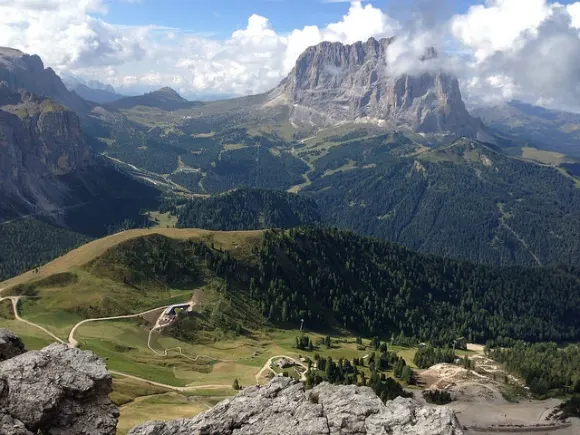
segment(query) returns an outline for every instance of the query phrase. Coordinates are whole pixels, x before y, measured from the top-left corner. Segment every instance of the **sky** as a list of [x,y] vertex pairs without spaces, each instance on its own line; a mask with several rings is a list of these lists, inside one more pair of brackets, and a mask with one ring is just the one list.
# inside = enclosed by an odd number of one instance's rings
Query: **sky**
[[45,63],[63,75],[72,75],[113,85],[121,93],[132,94],[169,86],[189,98],[241,95],[264,92],[276,86],[293,67],[298,56],[308,47],[324,41],[335,41],[348,44],[367,39],[396,36],[397,40],[388,56],[389,67],[398,74],[418,74],[416,58],[429,47],[434,46],[441,57],[431,67],[458,75],[464,97],[469,105],[496,104],[515,99],[545,106],[580,112],[580,1],[522,0],[380,0],[358,1],[320,0],[0,0],[0,44],[41,56]]

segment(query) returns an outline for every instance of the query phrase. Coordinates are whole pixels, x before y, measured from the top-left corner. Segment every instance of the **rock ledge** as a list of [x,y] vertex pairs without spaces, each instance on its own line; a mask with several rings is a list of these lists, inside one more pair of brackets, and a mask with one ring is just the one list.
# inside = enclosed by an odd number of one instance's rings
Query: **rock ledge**
[[232,399],[225,400],[210,410],[193,418],[168,422],[148,422],[133,429],[129,435],[181,435],[206,434],[237,435],[264,434],[290,435],[301,434],[317,435],[321,434],[360,435],[364,434],[419,435],[462,435],[463,431],[452,410],[448,408],[424,406],[411,399],[398,398],[384,405],[369,387],[337,386],[324,383],[309,391],[305,391],[303,385],[288,378],[276,378],[266,387],[249,387]]

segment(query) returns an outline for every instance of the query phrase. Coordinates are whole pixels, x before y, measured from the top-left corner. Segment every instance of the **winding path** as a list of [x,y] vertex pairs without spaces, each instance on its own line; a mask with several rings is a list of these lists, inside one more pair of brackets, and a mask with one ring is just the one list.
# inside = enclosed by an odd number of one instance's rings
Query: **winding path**
[[13,312],[16,320],[24,323],[28,325],[36,328],[44,332],[50,336],[57,341],[61,343],[65,344],[65,341],[64,341],[45,328],[41,326],[26,320],[20,317],[18,311],[18,306],[17,308],[18,303],[21,298],[20,296],[10,296],[6,297],[1,297],[0,302],[6,300],[10,300],[12,303]]
[[165,309],[170,306],[163,306],[161,307],[157,307],[137,314],[99,318],[87,319],[80,322],[75,325],[70,332],[68,338],[68,343],[70,347],[78,347],[78,341],[73,337],[78,327],[90,322],[102,321],[117,320],[134,318],[142,316],[161,309]]
[[195,386],[190,386],[182,387],[174,386],[157,382],[142,378],[132,375],[112,370],[107,370],[112,374],[124,377],[138,381],[150,384],[151,385],[169,389],[174,391],[183,392],[194,391],[202,389],[216,390],[223,389],[231,389],[233,385],[218,384],[214,384]]
[[[24,319],[18,313],[18,303],[22,296],[8,296],[6,297],[0,297],[0,302],[7,300],[11,300],[13,312],[16,320],[38,329],[42,331],[58,342],[63,344],[67,344],[72,348],[76,348],[79,344],[74,336],[77,329],[84,324],[91,322],[116,320],[134,318],[139,317],[160,310],[166,310],[169,306],[156,307],[141,313],[121,316],[114,316],[102,318],[86,319],[76,324],[71,330],[68,337],[68,343],[55,335],[46,328]],[[110,373],[171,390],[181,392],[195,391],[202,389],[229,389],[232,385],[214,384],[179,387],[157,382],[114,370],[109,370]],[[283,355],[270,357],[255,377],[258,384],[265,371],[269,371],[275,373],[271,366],[272,362],[276,359],[284,358],[291,361],[305,369],[301,377],[301,381],[305,381],[308,367],[303,363],[289,356]],[[155,327],[149,332],[148,345],[149,349],[159,356],[168,356],[167,353],[172,350],[179,350],[180,355],[190,360],[196,361],[200,358],[207,358],[215,361],[228,362],[232,362],[236,360],[222,360],[212,357],[204,355],[198,355],[194,358],[183,354],[181,348],[165,349],[163,354],[153,349],[150,344],[151,334],[154,330],[162,328],[167,325],[160,326],[157,321]],[[5,289],[1,288],[0,296]]]

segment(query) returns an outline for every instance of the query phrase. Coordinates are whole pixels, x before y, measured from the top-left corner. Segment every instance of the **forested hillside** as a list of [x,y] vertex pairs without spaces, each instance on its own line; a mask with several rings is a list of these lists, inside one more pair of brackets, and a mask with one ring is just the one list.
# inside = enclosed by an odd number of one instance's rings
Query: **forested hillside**
[[306,197],[279,191],[252,189],[240,189],[205,199],[199,198],[190,200],[182,207],[174,210],[178,216],[178,227],[185,228],[199,228],[215,230],[244,230],[278,228],[287,228],[320,223],[320,215],[314,201]]
[[496,361],[503,363],[508,371],[524,379],[532,392],[539,395],[563,395],[573,393],[580,394],[580,346],[573,345],[563,348],[554,343],[541,343],[531,344],[522,342],[510,343],[512,347],[497,347],[487,349],[487,354]]
[[259,271],[250,285],[251,295],[261,301],[264,313],[273,320],[298,322],[302,318],[327,323],[330,313],[339,325],[370,335],[403,333],[424,339],[449,341],[462,335],[471,341],[482,341],[489,338],[510,337],[529,341],[552,340],[577,340],[580,336],[580,318],[576,315],[580,309],[580,270],[572,267],[542,268],[509,267],[505,268],[489,267],[418,254],[396,245],[358,236],[352,233],[333,230],[291,230],[283,232],[267,232],[260,253]]
[[352,142],[334,147],[325,155],[316,160],[316,170],[310,177],[313,183],[304,190],[315,199],[326,223],[400,243],[414,250],[481,263],[498,264],[543,265],[557,263],[575,265],[580,263],[580,190],[573,181],[553,168],[510,158],[495,148],[471,141],[462,140],[446,148],[424,151],[412,157],[396,157],[397,145],[381,137]]
[[[171,275],[194,280],[204,269],[203,276],[215,275],[228,283],[227,292],[242,292],[245,298],[253,300],[259,310],[269,321],[279,325],[299,324],[303,318],[307,328],[345,328],[363,335],[388,338],[402,334],[437,343],[446,344],[459,337],[478,342],[506,337],[531,341],[553,340],[559,341],[580,339],[580,318],[576,315],[580,309],[580,269],[568,267],[549,268],[497,267],[476,265],[415,253],[397,245],[355,235],[350,232],[320,229],[293,229],[263,232],[262,242],[240,240],[231,251],[223,251],[220,245],[199,242],[171,240],[160,236],[148,236],[144,248],[134,241],[121,244],[106,256],[107,274],[113,273],[134,285],[135,279],[153,274],[161,282]],[[122,269],[111,266],[116,257]],[[168,269],[169,260],[176,270],[175,274]]]
[[0,223],[0,281],[45,263],[75,247],[90,240],[90,237],[64,229],[56,227],[46,222],[33,218],[28,218],[11,222]]

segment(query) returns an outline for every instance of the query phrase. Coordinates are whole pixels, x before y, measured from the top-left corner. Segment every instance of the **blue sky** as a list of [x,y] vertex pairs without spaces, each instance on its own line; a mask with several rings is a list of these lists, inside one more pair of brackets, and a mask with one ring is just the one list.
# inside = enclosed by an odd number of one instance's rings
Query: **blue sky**
[[[212,34],[217,38],[227,38],[233,31],[245,27],[249,15],[256,14],[267,17],[278,32],[286,32],[309,25],[316,25],[320,27],[338,20],[348,11],[349,2],[336,0],[176,0],[122,0],[110,4],[107,20],[112,23],[122,25],[148,25],[152,24],[178,28],[199,33]],[[365,2],[383,10],[396,18],[414,8],[435,5],[439,9],[444,9],[440,14],[448,16],[455,13],[465,13],[471,5],[484,4],[485,0],[476,1],[470,0],[374,0]],[[560,4],[571,4],[576,0],[559,0]]]
[[[225,38],[238,29],[245,27],[249,15],[256,14],[267,17],[278,32],[286,32],[309,25],[323,26],[337,21],[348,11],[349,1],[298,0],[142,0],[138,2],[122,1],[110,4],[107,19],[111,23],[123,25],[148,25],[152,24],[178,28],[199,33],[214,34],[216,38]],[[380,0],[363,2],[384,10],[396,18],[409,4],[416,3],[411,8],[426,3],[445,5],[446,13],[463,13],[471,4],[482,3],[466,0],[447,0],[443,1],[425,0],[412,2],[408,0]]]

